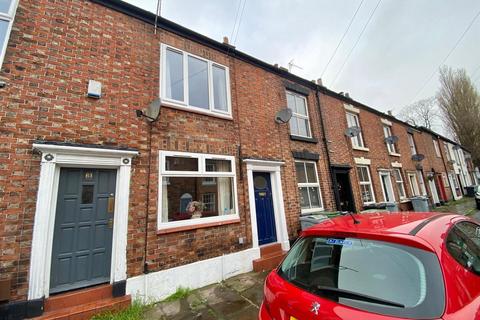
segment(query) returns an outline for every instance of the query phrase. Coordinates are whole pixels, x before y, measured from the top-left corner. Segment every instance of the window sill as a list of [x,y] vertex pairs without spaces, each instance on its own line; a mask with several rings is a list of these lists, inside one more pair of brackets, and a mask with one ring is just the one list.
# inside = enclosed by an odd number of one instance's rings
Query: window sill
[[157,231],[157,235],[167,234],[184,231],[197,229],[204,228],[219,226],[231,224],[240,223],[240,219],[238,218],[233,218],[229,220],[228,220],[209,222],[201,223],[201,222],[191,225],[176,226],[170,227],[165,227],[158,230]]
[[402,199],[401,198],[400,203],[407,203],[412,201],[409,199]]
[[310,137],[305,137],[293,135],[290,135],[290,139],[292,140],[305,142],[314,143],[318,143],[318,140],[316,138]]
[[161,102],[162,106],[180,110],[204,115],[228,120],[233,120],[233,117],[229,114],[225,114],[213,112],[209,110],[205,110],[200,108],[187,106],[185,105],[162,99]]
[[391,156],[397,157],[401,157],[401,154],[397,153],[392,153],[394,152],[388,154]]
[[324,212],[324,208],[313,208],[309,209],[302,209],[301,211],[301,215],[308,215],[318,213],[318,214],[322,214]]
[[363,147],[352,146],[352,149],[356,150],[361,151],[369,152],[369,148]]

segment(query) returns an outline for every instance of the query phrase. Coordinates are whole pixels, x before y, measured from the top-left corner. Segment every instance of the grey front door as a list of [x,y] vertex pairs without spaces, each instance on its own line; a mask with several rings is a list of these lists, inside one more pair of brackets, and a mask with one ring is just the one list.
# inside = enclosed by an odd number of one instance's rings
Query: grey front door
[[114,208],[114,197],[116,182],[116,170],[99,169],[62,168],[60,174],[53,242],[50,284],[50,294],[89,286],[102,283],[109,282],[110,278],[112,239]]

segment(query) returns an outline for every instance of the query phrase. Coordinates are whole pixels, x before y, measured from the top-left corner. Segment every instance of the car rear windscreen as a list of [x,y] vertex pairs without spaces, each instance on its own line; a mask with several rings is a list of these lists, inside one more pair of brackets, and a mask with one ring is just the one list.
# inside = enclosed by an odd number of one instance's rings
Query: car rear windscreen
[[445,305],[444,287],[442,275],[438,260],[434,253],[407,246],[386,242],[354,238],[340,238],[306,237],[300,239],[292,248],[279,269],[278,273],[283,278],[294,285],[321,297],[362,310],[385,315],[415,319],[430,319],[440,317],[443,313]]

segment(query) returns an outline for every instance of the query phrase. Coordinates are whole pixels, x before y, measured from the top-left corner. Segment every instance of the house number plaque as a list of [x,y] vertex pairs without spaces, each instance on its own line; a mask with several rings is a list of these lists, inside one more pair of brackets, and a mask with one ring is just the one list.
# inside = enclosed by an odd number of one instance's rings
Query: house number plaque
[[110,194],[108,199],[107,210],[108,213],[113,213],[114,211],[114,205],[115,199],[113,194]]

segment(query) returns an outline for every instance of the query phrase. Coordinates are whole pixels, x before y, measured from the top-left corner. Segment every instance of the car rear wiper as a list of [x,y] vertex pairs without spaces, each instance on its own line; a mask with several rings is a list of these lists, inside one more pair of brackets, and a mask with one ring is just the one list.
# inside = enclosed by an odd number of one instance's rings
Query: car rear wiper
[[337,295],[348,299],[359,300],[379,304],[402,308],[405,308],[405,305],[395,302],[379,298],[374,297],[359,293],[337,288],[324,286],[317,286],[315,290],[319,291],[338,294]]

